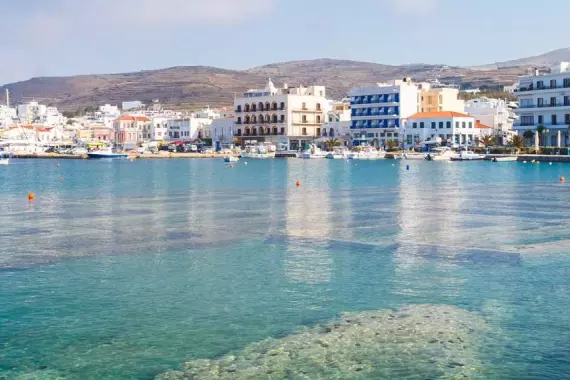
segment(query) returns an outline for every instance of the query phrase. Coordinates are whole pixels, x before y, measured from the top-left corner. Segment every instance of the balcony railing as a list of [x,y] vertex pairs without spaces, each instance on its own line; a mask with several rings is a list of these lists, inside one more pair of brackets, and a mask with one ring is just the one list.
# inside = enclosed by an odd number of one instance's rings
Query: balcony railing
[[235,109],[234,112],[237,113],[242,113],[243,112],[242,109]]
[[531,86],[533,87],[522,88],[516,89],[513,91],[518,92],[528,92],[533,91],[544,90],[557,89],[570,88],[570,84],[566,84],[568,85],[556,86],[543,86],[538,87]]
[[564,106],[570,106],[570,102],[566,102],[562,103],[552,103],[534,104],[530,104],[520,105],[519,107],[520,109],[539,108],[559,107]]

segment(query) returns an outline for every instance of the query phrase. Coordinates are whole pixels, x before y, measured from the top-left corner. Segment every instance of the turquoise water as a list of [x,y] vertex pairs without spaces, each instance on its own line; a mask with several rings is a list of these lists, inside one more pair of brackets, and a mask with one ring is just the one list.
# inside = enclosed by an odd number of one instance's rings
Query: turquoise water
[[[570,166],[512,163],[349,162],[326,160],[274,160],[241,162],[231,169],[218,160],[89,161],[16,160],[0,171],[0,379],[148,379],[190,375],[171,371],[201,365],[198,359],[226,360],[229,354],[239,363],[230,378],[248,378],[251,352],[263,347],[255,368],[276,366],[262,357],[280,349],[313,354],[315,337],[332,338],[320,330],[346,313],[393,345],[380,352],[374,342],[363,339],[364,329],[351,330],[352,342],[364,341],[356,359],[342,352],[328,362],[335,373],[299,375],[295,368],[254,378],[450,378],[458,368],[465,378],[506,379],[565,379],[570,371],[570,227],[570,185],[557,182],[560,175],[570,179]],[[417,344],[438,328],[469,341],[465,345],[426,350]],[[436,322],[428,326],[413,322],[420,314]],[[290,351],[286,359],[289,367],[302,366]],[[356,360],[363,368],[343,367],[342,361]],[[29,191],[37,194],[34,203],[26,201]],[[333,345],[349,344],[339,338]],[[397,335],[410,329],[410,336]]]

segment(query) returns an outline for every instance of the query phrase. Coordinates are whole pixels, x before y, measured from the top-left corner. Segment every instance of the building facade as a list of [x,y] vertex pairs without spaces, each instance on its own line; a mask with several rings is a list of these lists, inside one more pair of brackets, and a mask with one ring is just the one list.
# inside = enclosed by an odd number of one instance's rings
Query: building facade
[[370,144],[377,140],[380,145],[385,145],[387,140],[399,140],[399,132],[404,120],[418,111],[418,102],[419,90],[417,86],[412,83],[409,77],[402,80],[396,80],[389,83],[380,83],[375,87],[357,88],[350,91],[351,105],[351,132],[355,145],[366,141]]
[[465,105],[465,101],[459,99],[459,89],[448,87],[432,87],[432,85],[428,83],[421,83],[417,85],[420,87],[419,104],[418,112],[439,112],[443,111],[464,112]]
[[233,116],[231,117],[226,117],[213,120],[212,124],[209,126],[213,147],[219,148],[223,145],[229,144],[233,143],[235,131],[235,124]]
[[126,148],[131,148],[137,145],[139,142],[150,141],[150,120],[145,116],[141,116],[123,115],[116,119],[114,123],[114,131],[115,143],[123,146]]
[[569,145],[570,105],[570,62],[561,62],[560,64],[550,69],[550,73],[542,74],[536,71],[531,75],[525,76],[520,78],[515,94],[519,101],[519,108],[515,111],[518,117],[513,128],[522,136],[527,129],[535,133],[539,125],[545,128],[540,145],[545,146],[560,147]]
[[237,142],[243,145],[248,141],[252,141],[278,143],[281,149],[294,150],[302,149],[309,142],[320,137],[327,112],[328,102],[326,98],[326,91],[324,86],[314,86],[306,87],[302,86],[290,88],[285,84],[282,88],[276,88],[270,78],[263,90],[250,90],[244,93],[243,96],[235,99],[234,106],[236,131],[235,136]]
[[491,127],[493,135],[498,138],[500,144],[505,145],[510,141],[514,133],[513,128],[514,123],[517,117],[514,111],[510,106],[510,103],[503,99],[494,99],[483,97],[470,100],[465,103],[465,113],[473,116],[482,123]]
[[474,117],[463,113],[448,111],[442,111],[438,112],[423,112],[417,113],[409,117],[405,122],[405,126],[403,130],[404,144],[407,147],[415,147],[433,144],[465,146],[469,146],[476,145],[478,139],[482,136],[491,133],[491,127],[478,122]]

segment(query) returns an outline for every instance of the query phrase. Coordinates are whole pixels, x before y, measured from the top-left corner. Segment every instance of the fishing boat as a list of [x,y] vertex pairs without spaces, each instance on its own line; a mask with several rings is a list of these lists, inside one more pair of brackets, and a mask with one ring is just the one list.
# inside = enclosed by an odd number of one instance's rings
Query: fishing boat
[[376,148],[368,146],[370,147],[364,147],[359,150],[350,153],[348,158],[355,160],[371,160],[384,159],[387,153],[383,151],[378,151]]
[[275,158],[275,150],[273,146],[266,144],[260,144],[256,145],[250,145],[246,146],[245,150],[243,150],[241,154],[241,158],[262,159]]
[[119,153],[113,152],[112,148],[108,147],[104,148],[102,148],[98,150],[90,152],[87,154],[90,159],[125,159],[129,157],[129,155],[125,153]]
[[453,161],[468,161],[479,160],[483,160],[485,156],[483,155],[477,154],[471,151],[467,150],[463,150],[455,154],[451,155],[450,160]]
[[429,161],[450,161],[452,156],[455,154],[450,148],[446,147],[440,147],[438,148],[434,148],[431,152],[426,155],[425,159]]
[[517,157],[515,156],[506,156],[502,157],[493,157],[492,160],[494,162],[515,162],[517,161]]
[[229,163],[235,162],[239,161],[239,158],[235,156],[228,156],[224,157],[224,162]]
[[324,158],[327,156],[327,152],[323,151],[314,144],[310,144],[308,148],[301,154],[301,158],[305,159]]

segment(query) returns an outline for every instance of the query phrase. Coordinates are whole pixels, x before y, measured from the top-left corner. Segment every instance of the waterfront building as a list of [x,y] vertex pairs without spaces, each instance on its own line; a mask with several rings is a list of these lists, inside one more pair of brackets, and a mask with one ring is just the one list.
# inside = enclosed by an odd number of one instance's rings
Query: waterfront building
[[168,133],[169,131],[168,126],[168,122],[175,119],[171,116],[163,115],[151,116],[150,131],[150,141],[168,141]]
[[329,103],[326,98],[326,90],[324,86],[294,87],[289,88],[285,83],[282,88],[276,88],[269,78],[264,89],[249,90],[234,100],[234,106],[236,130],[235,136],[238,143],[244,144],[248,141],[267,142],[275,143],[282,150],[300,150],[309,142],[320,137],[327,112]]
[[346,146],[350,144],[351,109],[350,103],[350,99],[343,99],[343,101],[332,103],[331,109],[326,116],[326,121],[322,128],[321,135],[322,138],[335,138],[340,140],[341,144]]
[[105,125],[94,125],[90,127],[91,133],[91,138],[93,141],[102,142],[111,142],[114,136],[112,127],[108,127]]
[[34,101],[28,103],[17,105],[17,113],[21,123],[28,124],[41,124],[47,126],[65,125],[65,117],[60,113],[56,107],[49,107]]
[[450,144],[462,146],[468,146],[475,145],[477,140],[484,135],[489,135],[493,129],[489,126],[485,125],[478,121],[472,116],[462,113],[450,111],[441,111],[439,112],[423,112],[417,113],[407,118],[403,130],[404,142],[405,146],[418,146],[436,144]]
[[99,107],[99,109],[92,114],[91,121],[97,124],[102,124],[109,128],[113,127],[114,120],[120,116],[120,111],[118,107],[107,104]]
[[493,136],[497,137],[499,144],[506,145],[511,139],[514,133],[513,126],[516,119],[516,115],[512,103],[502,99],[495,99],[484,97],[479,98],[470,100],[465,103],[465,113],[473,116],[482,123],[491,127]]
[[520,78],[515,94],[519,101],[519,108],[515,111],[518,117],[513,129],[523,136],[525,131],[529,130],[535,133],[535,143],[538,144],[537,127],[542,125],[545,129],[539,145],[557,147],[566,146],[570,144],[568,133],[570,122],[570,62],[562,62],[558,65],[551,67],[549,73],[541,73],[537,70],[532,74]]
[[459,99],[459,89],[456,87],[449,87],[436,81],[433,83],[417,83],[420,90],[419,99],[419,105],[418,112],[439,112],[443,111],[464,112],[465,104],[464,100]]
[[150,141],[150,120],[145,116],[122,115],[114,121],[114,139],[117,144],[121,145],[125,148],[132,148],[136,147],[137,143],[145,141]]
[[235,131],[235,127],[234,116],[216,119],[215,119],[209,127],[211,133],[212,143],[214,147],[218,148],[225,144],[230,144],[233,142]]
[[8,128],[17,122],[17,110],[6,105],[0,105],[0,130],[3,130]]
[[379,145],[385,145],[387,140],[399,140],[399,132],[404,120],[418,111],[418,99],[420,91],[417,85],[413,84],[409,77],[402,80],[395,80],[388,83],[380,83],[376,86],[352,89],[350,93],[351,101],[351,130],[354,144],[359,144],[365,141],[372,145],[376,140]]

